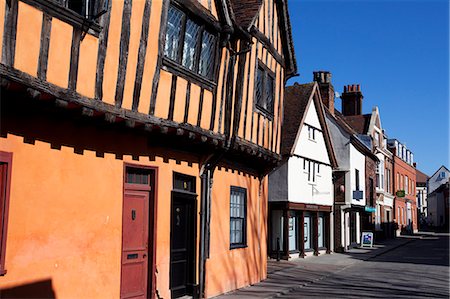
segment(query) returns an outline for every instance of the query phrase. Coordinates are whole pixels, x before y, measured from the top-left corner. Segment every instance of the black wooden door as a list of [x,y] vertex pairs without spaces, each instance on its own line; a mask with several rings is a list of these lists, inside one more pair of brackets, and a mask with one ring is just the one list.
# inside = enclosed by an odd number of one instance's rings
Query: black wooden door
[[171,222],[170,269],[170,287],[172,294],[172,299],[186,295],[193,295],[193,291],[195,268],[195,213],[196,209],[195,204],[195,197],[177,192],[172,192]]

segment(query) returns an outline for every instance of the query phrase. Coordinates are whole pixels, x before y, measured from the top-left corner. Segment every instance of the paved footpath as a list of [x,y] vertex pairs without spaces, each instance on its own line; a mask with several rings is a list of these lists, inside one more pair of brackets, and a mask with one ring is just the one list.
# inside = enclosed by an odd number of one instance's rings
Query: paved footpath
[[241,298],[245,299],[264,298],[359,298],[363,297],[372,298],[449,298],[449,261],[448,234],[429,234],[416,236],[402,237],[381,243],[370,249],[354,249],[344,254],[332,254],[280,262],[273,260],[268,261],[268,278],[260,283],[216,297],[218,299],[228,299]]

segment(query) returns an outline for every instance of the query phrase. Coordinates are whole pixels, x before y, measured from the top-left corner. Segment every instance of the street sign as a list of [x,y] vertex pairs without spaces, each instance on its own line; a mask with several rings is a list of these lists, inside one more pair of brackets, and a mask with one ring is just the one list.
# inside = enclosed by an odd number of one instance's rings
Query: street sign
[[362,200],[363,198],[363,191],[361,190],[357,190],[353,191],[353,198],[356,200]]
[[362,232],[361,241],[361,247],[373,247],[373,233],[371,232]]

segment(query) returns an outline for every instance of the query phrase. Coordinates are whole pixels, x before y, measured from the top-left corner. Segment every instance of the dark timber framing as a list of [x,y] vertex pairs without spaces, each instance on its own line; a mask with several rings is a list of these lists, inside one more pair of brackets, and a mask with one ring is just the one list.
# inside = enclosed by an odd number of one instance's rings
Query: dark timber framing
[[170,3],[170,0],[163,0],[162,9],[160,24],[159,40],[157,61],[155,71],[153,76],[152,85],[152,90],[151,94],[150,103],[149,114],[154,115],[156,100],[157,93],[159,84],[160,74],[163,55],[164,57],[165,38],[167,23],[168,12]]
[[48,61],[48,54],[50,38],[51,27],[52,17],[46,13],[43,13],[43,17],[41,33],[40,47],[40,51],[39,55],[37,75],[40,80],[46,80]]
[[262,43],[264,47],[273,57],[276,61],[284,67],[285,65],[284,59],[282,57],[277,51],[273,45],[267,37],[262,33],[254,26],[252,26],[250,30],[250,32],[258,41]]
[[4,31],[3,35],[2,58],[2,63],[8,66],[13,66],[14,62],[16,42],[17,21],[18,11],[18,0],[7,0],[6,3],[5,8]]
[[189,107],[190,103],[190,96],[191,84],[188,80],[187,84],[186,93],[186,100],[185,107],[184,118],[183,122],[186,123],[188,122]]
[[73,34],[71,50],[71,57],[69,75],[69,80],[68,85],[69,89],[76,90],[77,80],[78,70],[79,56],[79,52],[81,40],[81,30],[74,27],[73,30]]
[[[109,28],[111,13],[111,9],[112,1],[109,1],[108,5],[108,9],[107,13],[103,16],[101,21],[104,28],[101,32],[99,36],[98,56],[97,65],[96,79],[95,90],[95,99],[102,100],[103,94],[103,83],[104,69],[108,40],[109,32]],[[103,0],[106,1],[108,0]]]
[[243,131],[243,135],[245,139],[246,137],[247,117],[249,100],[250,80],[251,68],[252,56],[252,52],[254,51],[251,51],[247,54],[249,55],[248,60],[247,78],[247,82],[246,97],[244,114]]
[[[88,31],[88,33],[94,35],[95,37],[99,37],[99,33],[102,31],[102,27],[97,23],[93,20],[87,19],[75,12],[61,5],[56,4],[56,1],[42,0],[19,0],[38,9],[51,16],[59,19],[64,22],[65,22],[80,30]],[[7,0],[12,1],[17,2],[17,0]],[[112,1],[110,0],[110,4]]]
[[147,47],[149,26],[151,12],[151,8],[152,0],[145,0],[145,4],[143,16],[142,21],[142,28],[140,42],[139,47],[137,64],[136,71],[136,75],[134,87],[132,109],[136,111],[138,107],[141,90],[143,72],[144,72],[145,59]]
[[130,24],[132,5],[132,0],[124,0],[121,34],[120,45],[120,50],[118,72],[116,89],[115,98],[115,105],[119,107],[122,105],[123,99],[124,89],[126,77],[126,73],[128,57],[129,46],[130,34]]
[[173,120],[174,108],[175,104],[175,100],[177,84],[177,76],[172,76],[171,83],[171,88],[169,102],[168,120]]
[[229,56],[229,51],[227,50],[225,54],[225,57],[223,69],[222,85],[221,94],[221,100],[219,114],[219,120],[218,131],[220,132],[222,128],[223,110],[225,98],[225,90],[227,73]]
[[233,128],[233,135],[235,136],[237,135],[240,124],[242,106],[243,94],[244,81],[245,71],[245,67],[247,55],[247,51],[248,43],[241,40],[239,49],[240,49],[241,54],[239,54],[238,66],[238,70],[237,75],[235,86],[235,93],[234,97],[235,103],[234,107]]

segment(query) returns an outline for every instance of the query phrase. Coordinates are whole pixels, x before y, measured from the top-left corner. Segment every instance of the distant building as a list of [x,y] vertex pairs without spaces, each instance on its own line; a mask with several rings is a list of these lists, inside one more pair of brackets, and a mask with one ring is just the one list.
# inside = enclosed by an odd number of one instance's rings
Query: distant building
[[428,175],[425,174],[416,168],[416,190],[417,202],[417,206],[419,221],[419,229],[423,229],[427,224],[428,210],[427,192],[428,194],[427,182],[429,178]]
[[428,180],[428,218],[430,226],[437,228],[444,229],[448,230],[449,224],[449,182],[450,172],[445,166],[441,166]]
[[344,93],[348,93],[347,99],[343,101],[342,113],[334,108],[334,89],[331,83],[331,74],[327,72],[316,72],[313,79],[319,83],[326,114],[327,125],[330,131],[333,148],[337,161],[338,167],[333,169],[334,189],[334,245],[335,251],[344,251],[353,246],[360,244],[362,231],[373,231],[373,223],[372,214],[374,210],[375,188],[375,171],[378,158],[372,153],[370,144],[360,137],[356,131],[346,122],[345,115],[350,115],[361,112],[362,94],[358,85],[350,85],[345,87]]
[[332,169],[337,166],[325,117],[320,95],[318,84],[315,82],[307,84],[296,84],[286,88],[285,94],[284,125],[282,135],[282,153],[283,157],[281,166],[269,175],[269,254],[287,259],[293,256],[317,255],[321,253],[330,252],[332,248],[332,231],[333,190]]
[[416,208],[417,210],[416,197],[416,170],[414,166],[414,157],[412,152],[402,143],[395,139],[388,139],[387,144],[389,149],[394,155],[394,168],[393,166],[394,182],[395,198],[394,205],[395,209],[394,216],[394,220],[398,226],[397,234],[417,232],[418,230],[417,221],[418,223]]

